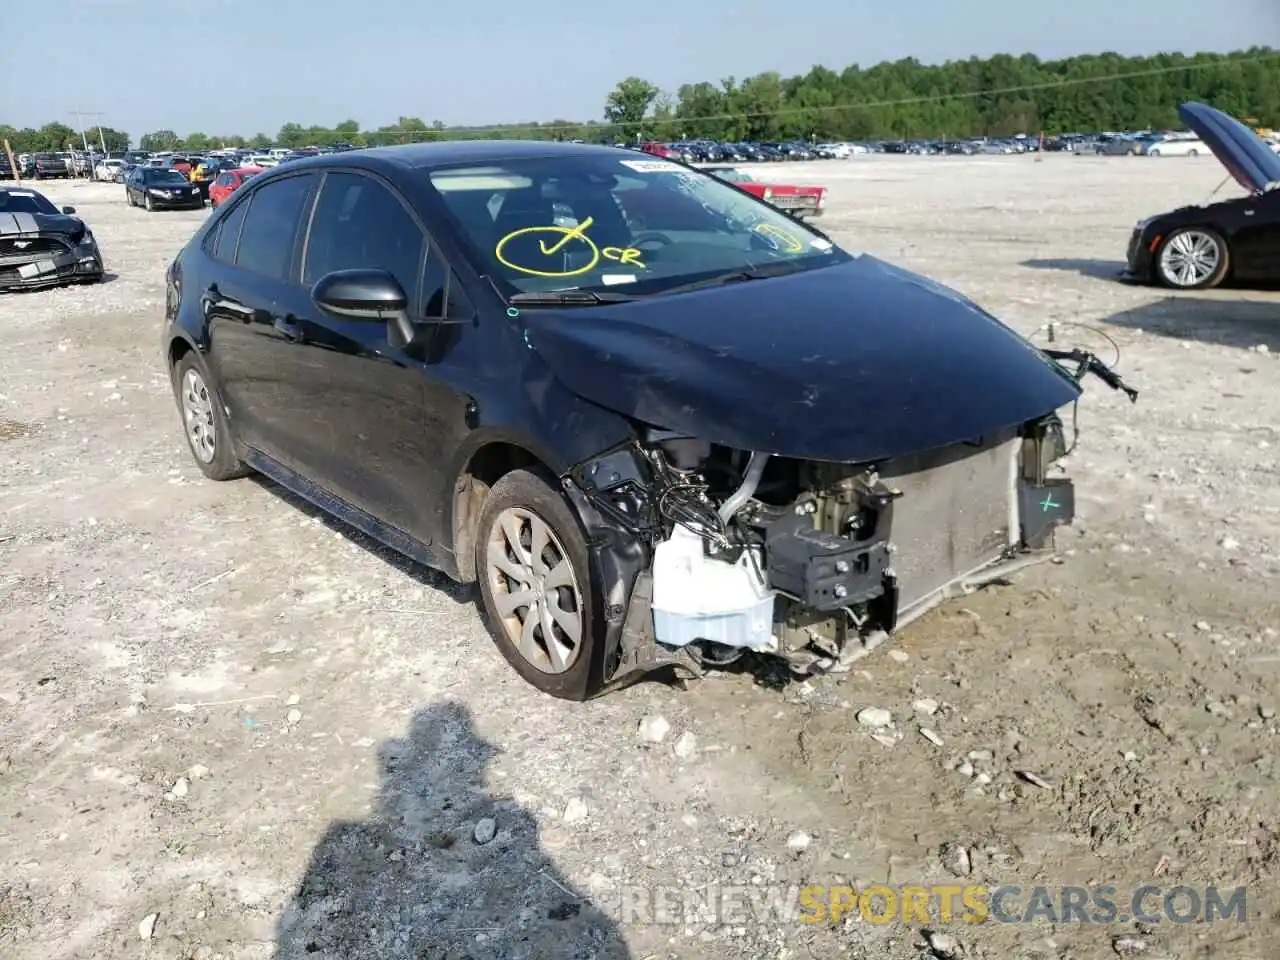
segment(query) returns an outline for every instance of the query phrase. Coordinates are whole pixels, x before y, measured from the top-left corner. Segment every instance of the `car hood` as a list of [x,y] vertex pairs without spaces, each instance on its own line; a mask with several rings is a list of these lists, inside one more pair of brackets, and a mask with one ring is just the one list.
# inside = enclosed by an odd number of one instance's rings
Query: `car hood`
[[0,236],[6,235],[43,233],[74,234],[84,230],[83,222],[77,217],[60,214],[22,213],[14,213],[0,212]]
[[970,440],[1056,410],[1079,397],[1080,388],[1063,369],[1012,330],[962,296],[927,279],[865,255],[840,264],[791,275],[615,304],[573,309],[527,309],[521,312],[527,342],[569,389],[592,402],[647,423],[732,447],[800,458],[852,462],[880,460]]
[[1193,102],[1182,104],[1178,109],[1179,116],[1209,147],[1235,180],[1252,193],[1261,192],[1280,182],[1280,157],[1254,131],[1230,116],[1206,104]]

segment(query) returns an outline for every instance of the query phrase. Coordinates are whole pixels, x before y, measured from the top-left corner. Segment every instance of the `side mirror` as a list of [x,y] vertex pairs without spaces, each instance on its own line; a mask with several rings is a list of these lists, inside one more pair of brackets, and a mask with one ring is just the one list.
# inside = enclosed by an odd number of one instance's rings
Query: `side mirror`
[[65,215],[74,215],[76,211],[75,207],[71,206],[63,206],[60,211]]
[[386,271],[374,269],[337,270],[320,278],[312,288],[311,295],[316,306],[329,315],[341,319],[374,322],[386,322],[388,326],[388,342],[394,347],[405,348],[414,341],[416,331],[407,311],[408,298],[396,279]]

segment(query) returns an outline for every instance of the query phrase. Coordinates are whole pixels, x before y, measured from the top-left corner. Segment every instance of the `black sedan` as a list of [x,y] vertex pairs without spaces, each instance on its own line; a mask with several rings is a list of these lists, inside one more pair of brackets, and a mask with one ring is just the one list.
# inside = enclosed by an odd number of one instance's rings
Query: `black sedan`
[[1280,157],[1253,130],[1222,112],[1203,104],[1189,102],[1178,109],[1183,120],[1211,149],[1233,178],[1246,190],[1248,195],[1203,206],[1188,206],[1138,222],[1132,233],[1127,253],[1126,275],[1136,280],[1159,283],[1172,288],[1189,290],[1215,287],[1229,277],[1243,281],[1280,281]]
[[177,170],[141,165],[130,171],[125,180],[127,202],[131,206],[142,206],[148,211],[177,208],[188,209],[198,209],[204,207],[204,198],[199,186],[191,183],[186,176]]
[[860,648],[864,637],[896,629],[964,584],[980,583],[1045,554],[1056,526],[1073,518],[1073,486],[1057,466],[1066,448],[1058,410],[1077,401],[1086,371],[1128,390],[1090,354],[1047,354],[959,294],[868,255],[854,255],[768,205],[688,166],[622,149],[574,144],[478,141],[408,145],[298,160],[257,175],[217,209],[168,268],[163,350],[189,447],[200,470],[217,481],[259,472],[404,554],[478,588],[489,629],[500,652],[526,680],[552,695],[582,699],[634,672],[670,666],[693,675],[749,651],[783,658],[796,673],[820,671]]
[[100,280],[104,274],[102,256],[92,232],[71,206],[58,208],[42,194],[26,188],[0,187],[0,292],[37,289],[75,282],[85,283]]

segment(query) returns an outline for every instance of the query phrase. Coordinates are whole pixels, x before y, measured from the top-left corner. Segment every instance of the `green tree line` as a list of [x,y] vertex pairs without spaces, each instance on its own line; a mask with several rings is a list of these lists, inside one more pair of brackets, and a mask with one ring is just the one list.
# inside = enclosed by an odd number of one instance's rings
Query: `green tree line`
[[[1032,55],[998,55],[929,65],[910,58],[864,68],[854,64],[839,72],[817,65],[806,74],[787,77],[775,72],[687,84],[669,92],[641,77],[626,77],[605,97],[601,120],[533,122],[481,127],[452,126],[402,115],[395,123],[364,131],[354,119],[329,127],[287,122],[273,136],[262,131],[250,136],[159,130],[141,136],[138,148],[202,150],[216,147],[329,146],[341,143],[370,146],[449,139],[581,139],[595,141],[698,138],[725,140],[811,138],[844,140],[934,138],[1177,128],[1176,105],[1189,100],[1206,101],[1237,117],[1280,127],[1280,51],[1263,46],[1230,53],[1162,54],[1139,58],[1103,53],[1046,61]],[[82,143],[79,132],[58,122],[36,129],[0,125],[0,138],[7,138],[16,152],[63,149]],[[130,145],[128,135],[106,127],[85,132],[90,143],[121,151]]]

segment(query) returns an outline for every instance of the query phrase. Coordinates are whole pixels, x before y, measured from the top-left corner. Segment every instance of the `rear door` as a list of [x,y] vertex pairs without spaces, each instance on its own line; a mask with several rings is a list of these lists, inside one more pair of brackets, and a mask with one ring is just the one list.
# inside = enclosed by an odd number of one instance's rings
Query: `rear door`
[[291,409],[284,385],[290,377],[287,367],[298,359],[292,341],[290,312],[297,300],[297,268],[299,247],[318,176],[306,172],[264,182],[257,189],[236,193],[237,200],[205,247],[211,258],[201,297],[209,332],[211,361],[229,411],[230,424],[241,441],[292,467],[297,463],[297,433],[310,428],[308,411]]

